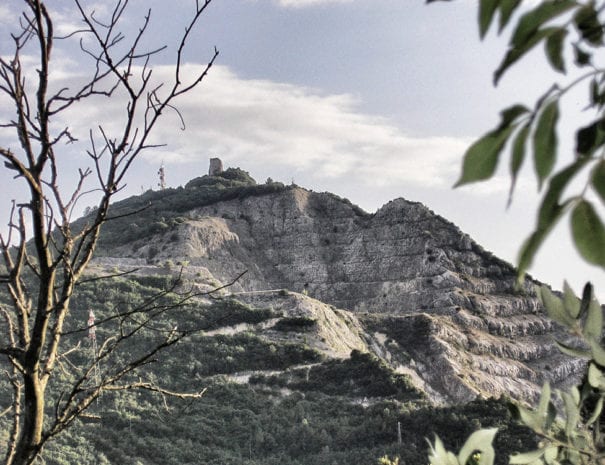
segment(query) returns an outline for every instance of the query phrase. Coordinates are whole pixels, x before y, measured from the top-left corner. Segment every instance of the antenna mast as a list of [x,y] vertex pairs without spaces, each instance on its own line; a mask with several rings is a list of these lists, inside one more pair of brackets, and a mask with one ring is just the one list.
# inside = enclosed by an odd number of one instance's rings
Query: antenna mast
[[88,326],[88,337],[91,342],[91,346],[93,354],[93,362],[94,376],[96,384],[100,386],[100,374],[98,362],[98,350],[97,346],[96,335],[95,316],[91,308],[89,311],[87,328]]
[[160,181],[158,184],[158,185],[160,188],[160,190],[164,190],[166,188],[165,177],[165,171],[164,167],[163,162],[162,162],[161,166],[158,171],[158,173]]

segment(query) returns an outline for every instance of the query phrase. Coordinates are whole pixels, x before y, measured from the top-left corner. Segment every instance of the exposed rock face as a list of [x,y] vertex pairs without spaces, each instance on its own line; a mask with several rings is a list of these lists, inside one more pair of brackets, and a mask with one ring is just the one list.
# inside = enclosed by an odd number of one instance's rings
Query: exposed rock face
[[365,329],[358,319],[352,313],[340,310],[312,298],[296,293],[273,291],[275,292],[235,295],[241,300],[254,306],[263,308],[270,306],[273,310],[282,314],[285,318],[263,329],[263,335],[269,339],[276,342],[298,338],[304,339],[306,344],[332,358],[347,358],[353,349],[365,352],[369,350],[364,337]]
[[[421,204],[399,199],[389,202],[371,216],[332,194],[318,194],[297,187],[271,194],[219,202],[189,211],[186,219],[167,234],[117,248],[114,255],[146,263],[151,246],[160,251],[152,259],[158,264],[164,260],[185,261],[198,277],[211,277],[218,283],[227,283],[243,271],[248,271],[229,291],[234,293],[287,288],[353,313],[347,316],[355,330],[341,346],[340,355],[351,348],[369,348],[399,371],[407,373],[436,400],[460,402],[481,396],[506,394],[514,397],[533,396],[547,378],[556,385],[572,381],[582,368],[579,364],[561,355],[553,345],[552,336],[558,330],[543,315],[529,279],[522,290],[514,290],[515,272],[511,266],[482,249],[455,226]],[[340,330],[329,334],[350,334]]]

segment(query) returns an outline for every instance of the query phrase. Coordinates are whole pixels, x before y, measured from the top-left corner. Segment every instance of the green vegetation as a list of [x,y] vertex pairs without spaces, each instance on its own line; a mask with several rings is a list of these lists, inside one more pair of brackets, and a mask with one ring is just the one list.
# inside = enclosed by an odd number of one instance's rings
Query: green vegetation
[[334,396],[345,396],[353,398],[392,398],[401,402],[420,401],[425,399],[424,394],[415,389],[406,376],[397,374],[383,361],[374,355],[353,350],[349,359],[341,360],[330,360],[312,367],[289,371],[280,375],[268,376],[260,375],[250,378],[252,384],[261,383],[304,391],[315,391]]
[[251,333],[244,333],[231,336],[221,335],[210,337],[204,337],[196,342],[196,350],[200,351],[201,356],[202,372],[206,375],[263,369],[270,370],[280,370],[294,365],[321,361],[322,357],[318,352],[303,345],[290,343],[274,344],[268,343]]
[[252,324],[259,323],[279,315],[276,312],[267,308],[255,308],[234,299],[225,299],[215,300],[210,307],[202,315],[197,317],[202,319],[205,328],[208,330],[244,323]]
[[[179,240],[172,230],[187,219],[184,213],[218,202],[283,191],[281,183],[258,185],[244,172],[233,168],[216,177],[202,177],[182,188],[150,193],[110,206],[113,196],[123,188],[128,170],[150,143],[153,128],[172,101],[200,84],[218,56],[218,50],[188,81],[181,67],[188,36],[210,2],[197,2],[176,50],[172,79],[151,88],[149,60],[164,47],[148,49],[143,43],[148,16],[130,41],[118,29],[127,2],[119,1],[103,15],[78,7],[82,27],[63,40],[79,40],[81,51],[96,63],[95,71],[75,91],[56,85],[53,62],[53,17],[42,1],[26,1],[12,32],[13,57],[0,59],[0,87],[16,112],[0,125],[15,130],[16,150],[0,149],[5,165],[30,195],[11,212],[11,228],[16,240],[1,241],[5,275],[1,278],[9,290],[0,325],[4,337],[0,353],[0,452],[8,465],[96,463],[133,464],[361,464],[389,454],[409,463],[424,463],[424,437],[434,430],[445,439],[435,456],[447,447],[457,447],[472,428],[500,427],[502,447],[536,447],[526,429],[511,426],[503,402],[479,401],[465,406],[439,409],[426,405],[404,376],[396,375],[375,357],[355,352],[345,361],[327,361],[298,337],[280,345],[241,329],[275,316],[271,310],[250,308],[235,301],[207,302],[181,289],[185,283],[156,278],[82,280],[93,254],[131,241],[172,232],[168,240]],[[60,146],[73,139],[69,126],[54,127],[50,120],[100,94],[121,99],[125,112],[114,133],[101,126],[90,131],[89,155],[93,169],[77,169],[73,191],[56,182],[66,177]],[[518,107],[505,114],[502,128],[480,146],[492,155],[500,150],[502,141],[515,132],[516,118],[536,116],[536,147],[548,152],[556,143],[552,128],[557,119],[557,93],[548,94],[534,112]],[[602,263],[603,227],[584,197],[571,201],[575,240],[587,260]],[[240,385],[243,370],[279,370],[307,364],[308,376],[282,385]],[[585,337],[592,343],[590,355],[599,364],[602,360],[594,328],[599,326],[588,295],[578,306],[552,304],[552,312],[566,321],[588,309]],[[522,28],[506,65],[515,61],[534,30],[531,26],[575,7],[575,2],[554,2]],[[579,10],[574,20],[588,44],[602,41],[594,2]],[[578,144],[578,152],[588,158],[603,145],[599,124],[586,127],[582,133],[591,143]],[[70,217],[78,199],[97,192],[96,206],[72,228]],[[537,412],[519,410],[533,429],[551,409],[546,393]],[[536,165],[540,184],[548,179],[553,160],[537,151]],[[560,32],[548,31],[555,39],[547,48],[554,67],[561,67]],[[26,57],[39,63],[37,80],[23,79]],[[594,363],[587,380],[594,389],[601,390],[604,376]],[[603,170],[595,167],[592,184],[599,196]],[[593,103],[602,107],[601,81],[596,82]],[[560,189],[575,172],[565,172],[552,189]],[[487,25],[496,1],[481,1],[483,13],[489,8]],[[395,432],[400,424],[406,440],[399,445]],[[372,398],[368,406],[359,405],[359,395]],[[524,122],[520,135],[527,134],[532,124]],[[493,451],[483,447],[480,462]],[[589,62],[590,55],[582,50],[581,62]],[[88,176],[98,181],[89,192]],[[462,457],[475,457],[471,446]],[[558,202],[560,191],[546,197]],[[566,406],[574,421],[578,412]],[[553,458],[551,448],[542,455]],[[166,259],[165,268],[176,266]],[[555,222],[547,216],[546,227]],[[359,218],[367,214],[354,209]]]
[[[357,205],[353,204],[349,199],[341,197],[333,193],[327,192],[325,194],[331,199],[336,201],[339,203],[343,203],[351,208],[355,215],[360,218],[369,218],[373,216],[373,214],[367,212]],[[318,207],[321,208],[323,207]]]
[[[183,215],[196,208],[204,207],[218,202],[270,194],[288,189],[284,184],[277,182],[266,184],[257,184],[246,171],[236,168],[230,168],[216,176],[203,176],[192,180],[184,187],[166,189],[158,191],[148,191],[143,194],[111,205],[108,216],[117,218],[105,223],[99,243],[98,255],[118,245],[157,234],[167,233],[187,219]],[[75,224],[80,227],[90,220],[90,216],[79,219]]]
[[317,320],[312,318],[306,317],[286,317],[281,319],[274,325],[273,329],[280,331],[303,331],[307,329],[311,329],[317,326]]
[[[475,142],[466,152],[461,175],[456,185],[491,179],[505,148],[510,147],[511,200],[519,174],[528,152],[533,153],[533,166],[538,186],[544,193],[535,228],[520,250],[519,273],[520,280],[549,234],[564,216],[568,215],[575,247],[584,261],[605,269],[605,227],[601,218],[605,199],[605,70],[597,60],[605,46],[605,1],[544,0],[530,7],[520,16],[513,15],[526,2],[503,0],[480,0],[479,5],[479,31],[482,39],[498,17],[501,32],[513,18],[518,18],[511,34],[508,50],[494,75],[496,85],[507,70],[539,45],[543,45],[547,62],[555,72],[571,75],[564,84],[555,83],[548,86],[532,108],[518,103],[502,110],[499,125]],[[563,353],[588,360],[586,373],[579,386],[563,392],[552,392],[548,382],[544,385],[537,405],[533,408],[516,405],[517,418],[541,438],[538,448],[511,455],[509,463],[516,465],[600,464],[605,454],[603,407],[605,400],[605,350],[603,346],[603,308],[594,298],[592,286],[588,283],[579,299],[565,283],[562,297],[556,296],[545,286],[539,289],[540,298],[550,318],[569,330],[573,342],[557,342]],[[429,460],[432,465],[465,465],[475,451],[480,451],[479,465],[491,465],[496,457],[492,444],[496,430],[482,429],[472,434],[456,455],[448,451],[438,436],[432,446]],[[577,87],[585,90],[585,105],[580,103],[576,93],[573,98],[573,105],[582,105],[591,119],[589,123],[566,135],[575,137],[575,147],[562,168],[559,164],[560,113],[566,100]]]
[[[605,1],[550,0],[541,2],[520,17],[511,34],[508,51],[494,74],[494,83],[498,83],[507,70],[539,45],[544,45],[546,59],[555,72],[572,75],[565,84],[555,83],[547,86],[533,108],[517,103],[503,110],[499,125],[474,143],[466,152],[462,172],[456,186],[489,179],[494,175],[501,155],[506,148],[510,147],[511,202],[517,180],[528,154],[533,154],[533,166],[538,186],[544,193],[534,231],[523,245],[520,252],[519,271],[521,275],[527,270],[540,247],[560,220],[568,213],[575,245],[582,258],[605,269],[605,228],[598,212],[605,200],[605,161],[602,156],[605,145],[605,69],[597,65],[597,56],[603,49],[604,26],[600,16],[605,7]],[[504,0],[481,0],[479,11],[479,24],[481,37],[485,36],[490,26],[499,17],[499,30],[505,28],[523,2]],[[588,125],[577,128],[571,134],[561,134],[557,126],[565,99],[570,98],[571,91],[584,85],[586,103],[579,104],[574,93],[573,105],[581,105],[593,119]],[[558,142],[561,136],[573,137],[576,143],[574,152],[570,153],[562,169],[559,164]],[[574,60],[569,62],[567,52],[573,53]]]
[[[205,175],[201,177],[195,178],[188,182],[185,186],[186,189],[202,189],[210,186],[214,186],[218,189],[222,189],[238,187],[248,187],[257,185],[256,181],[249,175],[249,173],[239,168],[228,168],[228,169],[215,176]],[[268,184],[274,184],[273,182]]]
[[[401,457],[401,463],[426,463],[426,438],[437,432],[448,447],[457,446],[476,426],[499,427],[500,431],[495,445],[497,452],[535,445],[526,429],[515,425],[503,401],[476,401],[464,407],[436,408],[425,405],[420,407],[380,400],[366,408],[352,402],[345,396],[331,396],[317,392],[294,393],[280,396],[260,389],[217,381],[208,385],[206,396],[192,404],[172,401],[167,409],[161,408],[161,400],[153,397],[137,396],[106,398],[93,410],[101,419],[93,423],[82,422],[47,453],[47,464],[52,465],[71,465],[79,452],[84,457],[98,457],[93,463],[137,463],[171,465],[221,465],[234,463],[249,465],[329,465],[336,463],[367,465],[375,463],[377,457],[387,454]],[[397,445],[397,422],[402,428],[403,444]]]
[[[201,464],[300,465],[344,463],[355,465],[373,464],[381,455],[399,456],[403,463],[424,463],[426,455],[426,438],[437,432],[448,447],[456,447],[475,428],[499,426],[496,449],[505,451],[536,446],[526,429],[514,424],[504,401],[480,400],[464,406],[441,408],[431,407],[422,394],[415,390],[405,376],[397,374],[374,355],[353,351],[350,358],[342,360],[326,360],[294,334],[288,343],[273,343],[247,330],[244,325],[258,323],[277,316],[273,310],[253,307],[234,300],[218,300],[203,305],[194,298],[182,303],[178,294],[170,292],[175,282],[163,276],[128,277],[80,284],[74,296],[74,324],[65,336],[73,347],[80,341],[80,349],[69,356],[72,370],[84,365],[91,355],[86,333],[87,310],[93,308],[98,322],[117,313],[133,311],[151,298],[165,312],[151,327],[109,359],[101,362],[101,373],[105,363],[120,364],[127,352],[142,350],[152,341],[157,330],[174,326],[192,331],[191,335],[158,355],[151,364],[132,376],[133,380],[142,377],[168,389],[207,390],[202,398],[194,401],[165,398],[154,392],[107,392],[73,426],[48,447],[44,455],[47,465],[70,465],[77,463],[166,465]],[[49,409],[53,409],[70,378],[68,369],[55,382]],[[97,327],[97,337],[100,345],[114,332],[111,320]],[[236,384],[230,375],[253,371],[250,384]],[[294,320],[302,336],[308,322],[303,318]],[[3,423],[0,427],[0,453],[8,430]],[[397,444],[397,422],[402,428],[403,444]],[[138,320],[143,314],[132,313],[132,320]],[[0,385],[0,392],[10,387],[5,383]],[[280,375],[266,372],[284,370]]]

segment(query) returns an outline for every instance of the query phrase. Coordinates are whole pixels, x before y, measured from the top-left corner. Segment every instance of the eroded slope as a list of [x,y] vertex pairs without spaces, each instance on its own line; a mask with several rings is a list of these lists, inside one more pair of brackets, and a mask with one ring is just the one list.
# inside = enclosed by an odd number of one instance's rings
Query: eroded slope
[[[225,291],[242,300],[266,299],[265,306],[280,306],[268,290],[289,289],[341,309],[339,318],[327,318],[332,310],[312,311],[310,303],[301,296],[295,307],[303,310],[298,322],[313,320],[315,338],[328,340],[325,349],[334,357],[341,357],[352,349],[372,351],[389,363],[393,369],[408,375],[437,401],[467,401],[475,397],[505,394],[515,397],[533,396],[546,378],[558,385],[574,379],[581,367],[560,354],[554,347],[552,337],[558,330],[544,317],[529,278],[521,290],[514,288],[515,272],[511,266],[484,250],[456,227],[421,204],[400,199],[390,202],[372,215],[331,194],[318,194],[294,186],[264,194],[221,200],[182,212],[179,220],[154,235],[117,244],[96,264],[122,267],[137,266],[144,272],[176,273],[180,264],[185,264],[185,276],[202,288],[212,288],[229,282],[246,270],[244,275]],[[333,325],[346,319],[355,331],[334,331]],[[285,331],[280,337],[296,338],[301,331]],[[347,333],[347,339],[336,341]]]

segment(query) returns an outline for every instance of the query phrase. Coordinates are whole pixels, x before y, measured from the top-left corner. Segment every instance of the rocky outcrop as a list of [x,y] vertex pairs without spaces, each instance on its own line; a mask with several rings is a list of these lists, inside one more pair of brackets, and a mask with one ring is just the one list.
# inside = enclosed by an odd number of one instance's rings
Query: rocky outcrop
[[364,352],[369,350],[364,337],[365,331],[363,326],[355,315],[301,294],[281,290],[265,292],[236,294],[231,296],[255,307],[264,308],[269,307],[282,316],[263,328],[260,332],[265,338],[274,342],[290,342],[295,339],[319,351],[329,358],[347,358],[353,349]]
[[[317,341],[328,341],[323,349],[338,357],[354,348],[373,351],[398,371],[407,373],[437,401],[466,401],[475,397],[505,394],[517,397],[532,397],[547,378],[556,385],[570,382],[579,372],[582,366],[560,354],[553,345],[552,337],[558,329],[545,318],[533,290],[534,283],[528,279],[520,289],[515,287],[515,271],[513,267],[484,250],[454,225],[419,203],[398,199],[390,202],[373,214],[368,214],[337,196],[293,187],[265,195],[251,196],[218,202],[188,211],[183,220],[161,234],[117,246],[112,252],[114,256],[145,267],[169,269],[165,263],[186,264],[186,275],[201,286],[211,287],[229,282],[245,270],[246,274],[227,290],[242,299],[261,299],[259,291],[286,289],[314,298],[298,301],[297,308],[307,308],[304,318],[315,320]],[[319,301],[326,307],[311,309]],[[343,310],[331,311],[329,305]]]

